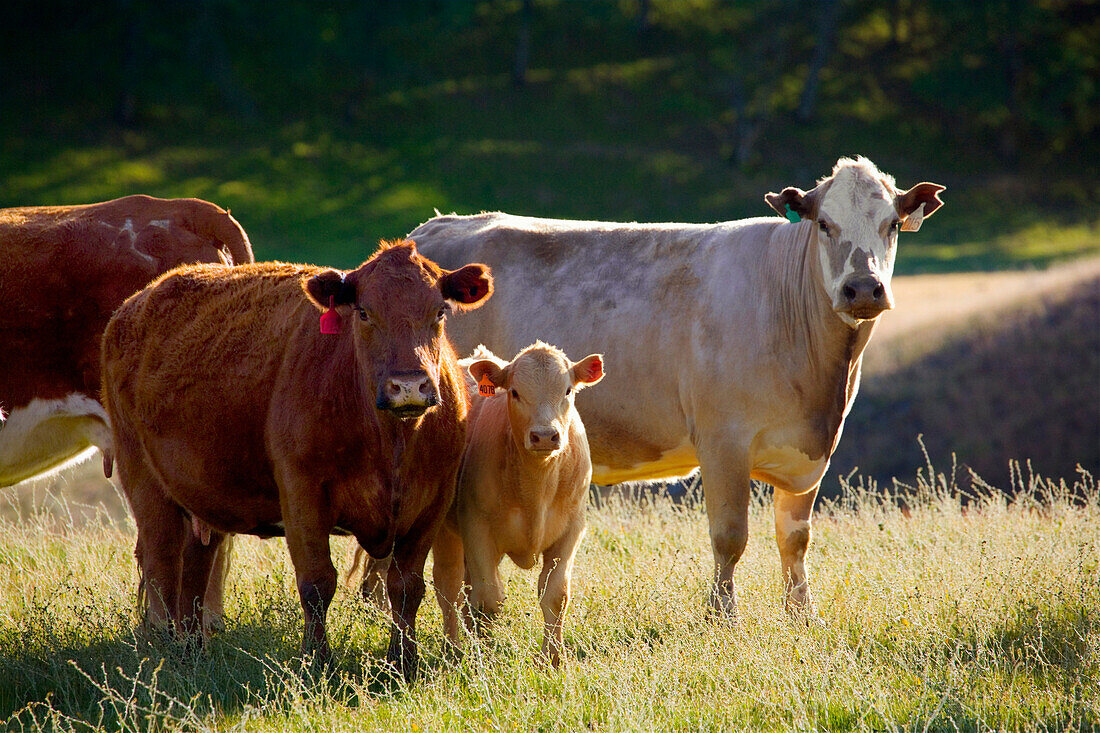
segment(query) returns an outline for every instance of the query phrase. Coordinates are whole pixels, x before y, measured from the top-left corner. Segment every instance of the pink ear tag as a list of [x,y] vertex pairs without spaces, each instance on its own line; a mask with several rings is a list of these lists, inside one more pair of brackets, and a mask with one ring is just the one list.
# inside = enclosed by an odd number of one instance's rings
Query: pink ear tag
[[341,320],[340,316],[334,309],[334,296],[330,296],[329,308],[320,317],[320,332],[323,334],[339,334],[341,329]]

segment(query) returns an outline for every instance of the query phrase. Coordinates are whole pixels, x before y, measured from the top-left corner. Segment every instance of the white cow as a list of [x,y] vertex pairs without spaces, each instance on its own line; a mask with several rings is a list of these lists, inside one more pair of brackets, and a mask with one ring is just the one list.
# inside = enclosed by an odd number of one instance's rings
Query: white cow
[[409,234],[425,254],[448,268],[475,258],[493,268],[498,293],[487,307],[452,320],[449,333],[461,353],[482,342],[496,353],[512,353],[541,337],[569,353],[601,352],[617,367],[600,388],[579,394],[576,403],[589,435],[595,483],[683,475],[700,465],[715,561],[711,605],[722,614],[736,615],[734,569],[747,544],[750,479],[761,479],[775,486],[775,524],[789,611],[814,610],[804,558],[809,541],[812,505],[858,388],[861,358],[879,314],[893,306],[890,284],[899,229],[913,230],[940,207],[941,185],[923,182],[904,192],[866,158],[844,159],[808,193],[793,187],[765,199],[780,214],[798,213],[802,222],[762,218],[711,224],[634,224],[536,219],[495,213],[472,216],[437,216]]

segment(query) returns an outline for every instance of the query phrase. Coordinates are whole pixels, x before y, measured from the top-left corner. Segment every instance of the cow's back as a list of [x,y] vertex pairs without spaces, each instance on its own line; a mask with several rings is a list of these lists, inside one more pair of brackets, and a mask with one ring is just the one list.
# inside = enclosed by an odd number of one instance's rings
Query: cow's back
[[187,266],[167,274],[127,301],[111,321],[103,338],[103,396],[121,440],[140,440],[155,472],[187,490],[199,492],[211,485],[242,488],[267,494],[274,490],[266,441],[266,425],[273,398],[284,396],[279,379],[288,353],[311,354],[310,324],[316,330],[316,311],[302,294],[301,279],[320,270],[303,266],[266,263],[235,268],[222,265]]
[[497,287],[492,301],[474,313],[456,316],[448,327],[453,340],[463,352],[482,342],[496,353],[512,353],[540,338],[569,353],[603,353],[616,370],[598,389],[581,391],[576,402],[589,437],[596,482],[686,474],[698,464],[688,436],[695,421],[706,419],[716,388],[736,397],[743,381],[741,371],[754,374],[768,345],[758,294],[767,277],[752,265],[779,219],[760,219],[709,225],[673,224],[625,224],[547,220],[484,213],[475,217],[443,216],[428,221],[408,235],[424,253],[445,266],[472,258],[492,266]]

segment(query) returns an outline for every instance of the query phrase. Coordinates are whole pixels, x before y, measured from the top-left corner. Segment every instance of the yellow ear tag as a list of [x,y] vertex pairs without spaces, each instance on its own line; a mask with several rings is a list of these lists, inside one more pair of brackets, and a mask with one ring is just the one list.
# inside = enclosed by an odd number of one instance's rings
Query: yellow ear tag
[[484,374],[478,384],[479,386],[479,395],[486,397],[495,395],[495,386],[488,376],[487,374]]
[[923,202],[919,207],[910,214],[902,224],[901,231],[919,231],[924,218],[925,206]]

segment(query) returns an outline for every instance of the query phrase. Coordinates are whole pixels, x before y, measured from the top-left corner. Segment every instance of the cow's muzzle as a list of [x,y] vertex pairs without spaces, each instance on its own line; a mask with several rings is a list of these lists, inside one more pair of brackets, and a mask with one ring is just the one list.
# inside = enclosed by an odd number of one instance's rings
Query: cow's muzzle
[[531,428],[528,432],[525,443],[528,450],[537,453],[552,453],[562,448],[562,443],[561,432],[554,426],[542,428]]
[[893,304],[888,290],[882,281],[874,275],[862,275],[847,279],[841,287],[841,306],[838,311],[857,319],[873,319],[883,312],[892,308]]
[[376,403],[377,409],[389,411],[394,415],[403,419],[419,417],[432,407],[439,403],[438,389],[433,379],[426,372],[420,371],[391,373],[387,378],[383,379],[379,387]]

